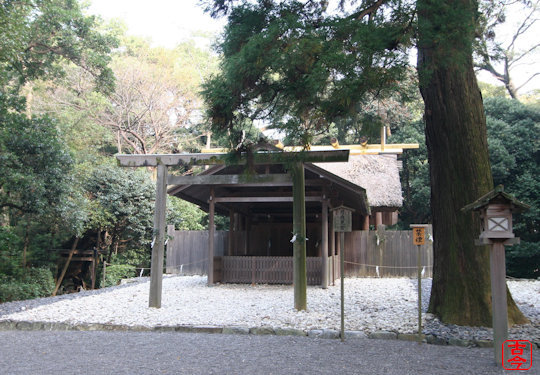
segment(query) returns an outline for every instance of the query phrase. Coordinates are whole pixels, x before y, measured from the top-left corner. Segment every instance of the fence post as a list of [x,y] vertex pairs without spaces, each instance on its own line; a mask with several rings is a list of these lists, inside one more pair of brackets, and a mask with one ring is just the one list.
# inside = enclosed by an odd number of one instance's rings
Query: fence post
[[328,285],[328,203],[325,199],[322,203],[322,243],[321,245],[322,249],[321,254],[322,252],[322,288],[326,289]]
[[174,240],[175,234],[175,229],[174,225],[169,225],[167,226],[166,253],[166,273],[170,274],[175,272],[175,266],[176,266],[173,261]]
[[104,259],[103,264],[103,269],[102,284],[104,285],[100,286],[103,288],[105,286],[106,276],[106,265],[107,263]]
[[207,282],[208,286],[213,285],[214,281],[214,261],[215,229],[214,219],[215,213],[215,197],[214,190],[215,189],[211,188],[209,200],[209,213],[208,236],[208,277]]
[[379,272],[381,272],[377,274],[378,277],[382,277],[382,272],[384,264],[384,254],[386,239],[385,230],[386,232],[386,226],[382,224],[378,224],[376,232],[377,243],[377,247],[379,251]]
[[167,185],[167,178],[168,170],[167,166],[163,164],[158,164],[157,169],[156,196],[154,218],[154,238],[152,250],[151,265],[151,272],[149,300],[149,307],[161,308],[163,270],[164,246],[165,229],[166,207],[167,193],[166,195]]

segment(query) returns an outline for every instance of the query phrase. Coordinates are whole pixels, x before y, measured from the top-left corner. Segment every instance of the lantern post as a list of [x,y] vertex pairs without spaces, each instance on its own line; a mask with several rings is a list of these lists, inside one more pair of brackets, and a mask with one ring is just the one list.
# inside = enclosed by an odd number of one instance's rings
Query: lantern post
[[504,187],[500,184],[492,191],[483,196],[476,201],[462,208],[464,212],[473,210],[478,212],[481,220],[481,232],[475,244],[479,246],[489,245],[491,247],[490,254],[490,269],[492,301],[493,336],[495,360],[498,366],[502,366],[506,356],[502,347],[508,336],[508,320],[506,290],[505,245],[509,246],[519,243],[519,239],[514,236],[512,225],[512,214],[522,212],[531,208],[504,191]]
[[342,342],[345,338],[344,329],[344,258],[344,236],[345,232],[352,232],[352,212],[355,210],[353,209],[342,205],[331,210],[333,213],[333,227],[334,231],[340,233],[340,266],[341,288],[341,325],[340,336]]
[[418,340],[421,344],[422,340],[422,281],[421,283],[422,275],[422,271],[421,246],[425,244],[425,240],[426,236],[425,233],[425,229],[430,225],[424,224],[411,224],[410,226],[413,232],[413,244],[417,246],[417,271],[418,305]]

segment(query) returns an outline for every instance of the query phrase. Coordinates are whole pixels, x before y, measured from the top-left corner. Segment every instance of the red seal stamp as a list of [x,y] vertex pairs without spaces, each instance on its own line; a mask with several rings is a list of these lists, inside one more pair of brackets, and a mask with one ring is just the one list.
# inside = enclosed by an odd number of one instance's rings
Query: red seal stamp
[[502,354],[502,362],[504,369],[509,370],[529,370],[532,366],[532,345],[530,341],[526,340],[507,340],[503,343]]

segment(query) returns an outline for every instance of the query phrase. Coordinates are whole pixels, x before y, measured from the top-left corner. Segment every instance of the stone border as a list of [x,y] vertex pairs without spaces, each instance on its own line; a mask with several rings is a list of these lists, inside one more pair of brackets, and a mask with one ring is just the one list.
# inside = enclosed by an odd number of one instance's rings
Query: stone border
[[[0,331],[18,330],[23,331],[117,331],[148,332],[175,332],[221,334],[241,334],[291,336],[304,336],[321,339],[340,339],[340,331],[328,329],[318,329],[306,331],[292,328],[275,328],[267,326],[255,327],[227,326],[223,327],[215,326],[192,326],[188,325],[170,326],[132,326],[116,324],[88,323],[75,324],[60,322],[43,322],[0,320]],[[493,347],[493,340],[471,340],[455,338],[446,338],[430,335],[422,335],[422,343],[437,345],[446,345],[464,347],[472,347],[489,348]],[[365,339],[400,340],[414,342],[418,342],[418,335],[398,333],[389,331],[378,331],[367,334],[361,331],[345,331],[346,339]],[[532,342],[533,349],[540,349],[540,342]]]

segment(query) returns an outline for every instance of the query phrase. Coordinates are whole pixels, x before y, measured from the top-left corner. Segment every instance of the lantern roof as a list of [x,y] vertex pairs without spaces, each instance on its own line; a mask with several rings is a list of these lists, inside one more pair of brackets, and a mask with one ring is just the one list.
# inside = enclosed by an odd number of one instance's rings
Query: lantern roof
[[492,203],[504,203],[509,205],[512,212],[519,213],[530,209],[530,206],[518,200],[513,196],[505,192],[504,191],[504,186],[499,184],[496,188],[478,199],[474,202],[460,209],[465,212],[466,211],[474,210],[477,211],[482,209],[488,205]]
[[344,209],[345,210],[353,212],[356,210],[350,207],[348,207],[342,204],[343,205],[341,205],[337,207],[331,208],[330,211],[335,211]]

